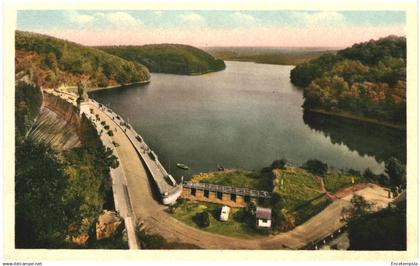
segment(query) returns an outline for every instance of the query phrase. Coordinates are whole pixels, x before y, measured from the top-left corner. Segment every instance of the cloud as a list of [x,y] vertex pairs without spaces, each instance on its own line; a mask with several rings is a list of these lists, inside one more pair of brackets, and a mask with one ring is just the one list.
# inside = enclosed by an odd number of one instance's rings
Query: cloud
[[256,18],[248,14],[245,14],[241,12],[237,11],[232,14],[231,17],[234,21],[236,23],[240,25],[244,25],[246,26],[251,25],[256,23],[254,22],[257,22]]
[[129,14],[124,12],[114,12],[106,15],[107,20],[112,24],[115,26],[121,25],[124,26],[138,26],[143,24],[141,21],[135,18]]
[[119,28],[134,27],[138,27],[143,25],[142,21],[125,12],[97,12],[91,15],[86,14],[76,11],[66,11],[65,16],[66,20],[70,23],[74,24],[88,28],[95,28],[93,27],[102,28]]
[[90,15],[83,14],[79,12],[71,10],[70,11],[66,11],[65,16],[65,17],[70,23],[79,24],[87,24],[93,22],[95,19],[95,17]]
[[342,14],[338,12],[330,11],[324,11],[320,12],[311,13],[307,12],[292,12],[291,16],[293,16],[291,17],[299,22],[297,23],[302,23],[307,26],[339,26],[344,24],[345,22],[345,16]]
[[180,15],[181,18],[183,22],[190,24],[205,24],[206,21],[204,17],[196,13],[190,13],[188,14],[184,14]]

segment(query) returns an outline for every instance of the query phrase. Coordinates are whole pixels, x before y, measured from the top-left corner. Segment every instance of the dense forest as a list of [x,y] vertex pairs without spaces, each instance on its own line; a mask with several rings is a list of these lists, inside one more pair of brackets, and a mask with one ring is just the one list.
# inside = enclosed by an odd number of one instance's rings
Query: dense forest
[[407,224],[406,201],[405,199],[377,212],[368,212],[359,214],[348,222],[348,236],[350,244],[349,250],[407,250]]
[[288,65],[294,65],[301,64],[327,53],[335,54],[335,50],[329,50],[326,48],[288,48],[266,47],[210,47],[208,48],[204,49],[214,56],[223,60],[252,62],[265,64]]
[[15,87],[16,104],[15,109],[16,146],[15,159],[15,230],[16,234],[15,241],[16,248],[61,248],[76,247],[75,242],[84,243],[81,247],[100,247],[93,233],[96,220],[103,208],[113,209],[112,189],[109,171],[110,167],[114,168],[118,166],[118,162],[111,150],[105,148],[99,138],[95,129],[85,115],[81,116],[80,134],[83,146],[59,152],[46,145],[25,137],[26,133],[38,115],[42,100],[39,86],[20,82]]
[[108,53],[113,54],[122,58],[142,64],[148,67],[151,72],[163,73],[182,74],[187,75],[208,73],[225,69],[225,63],[221,60],[216,58],[200,49],[188,45],[172,44],[152,44],[154,45],[132,46],[97,47],[100,49]]
[[314,110],[318,109],[332,113],[342,113],[354,118],[368,118],[386,122],[405,127],[406,121],[406,37],[389,36],[388,37],[357,44],[345,49],[338,51],[336,55],[332,54],[326,54],[310,61],[296,66],[291,72],[291,80],[293,84],[304,87],[304,109]]
[[44,35],[29,32],[15,31],[15,43],[16,53],[15,57],[16,69],[16,73],[31,70],[35,82],[40,86],[45,86],[49,87],[56,86],[63,84],[75,86],[80,79],[89,87],[105,87],[105,86],[147,81],[151,78],[148,70],[143,65],[125,60],[116,56],[111,55],[97,49],[80,45],[75,43]]

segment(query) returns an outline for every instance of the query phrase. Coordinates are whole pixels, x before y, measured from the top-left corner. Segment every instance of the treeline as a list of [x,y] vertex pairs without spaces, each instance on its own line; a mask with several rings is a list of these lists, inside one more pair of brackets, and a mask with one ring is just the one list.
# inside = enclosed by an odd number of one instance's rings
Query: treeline
[[338,51],[336,55],[328,54],[295,67],[291,72],[290,78],[293,84],[304,87],[304,109],[319,109],[331,112],[346,112],[359,117],[365,117],[400,125],[406,125],[406,37],[387,36],[388,37],[357,44],[343,50]]
[[39,112],[40,103],[30,104],[34,99],[38,100],[40,91],[38,86],[18,83],[16,91],[16,119],[15,182],[15,248],[62,248],[77,247],[74,243],[81,240],[88,235],[90,236],[83,247],[96,247],[94,235],[95,221],[103,208],[113,209],[112,186],[109,170],[118,166],[117,158],[113,155],[111,150],[104,147],[90,121],[83,115],[81,119],[80,131],[82,143],[81,147],[59,152],[44,144],[23,138],[28,130],[28,125],[32,123]]
[[156,45],[133,46],[123,46],[97,47],[106,52],[120,57],[125,59],[145,65],[152,72],[163,73],[182,74],[186,75],[195,74],[202,74],[221,70],[225,69],[225,65],[224,61],[216,58],[202,50],[188,45],[172,44],[154,44]]
[[150,80],[150,75],[146,67],[140,64],[134,62],[130,62],[121,58],[106,53],[97,49],[80,45],[75,43],[44,35],[29,32],[17,31],[15,33],[16,63],[16,73],[32,69],[33,78],[38,85],[43,86],[56,86],[64,83],[68,85],[76,85],[79,80],[84,80],[89,87],[104,87],[110,85],[122,84],[145,81]]

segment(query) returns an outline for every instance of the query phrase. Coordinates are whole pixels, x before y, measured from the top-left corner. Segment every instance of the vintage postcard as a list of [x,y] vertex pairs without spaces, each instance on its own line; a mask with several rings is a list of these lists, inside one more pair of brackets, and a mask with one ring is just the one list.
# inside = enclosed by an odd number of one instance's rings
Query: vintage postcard
[[193,259],[212,259],[235,258],[240,254],[242,259],[309,259],[414,261],[418,255],[417,238],[417,15],[415,2],[298,2],[203,2],[149,3],[94,5],[80,2],[76,4],[6,4],[4,29],[5,161],[4,195],[5,209],[4,223],[5,261],[28,261],[97,259],[179,259],[188,254]]

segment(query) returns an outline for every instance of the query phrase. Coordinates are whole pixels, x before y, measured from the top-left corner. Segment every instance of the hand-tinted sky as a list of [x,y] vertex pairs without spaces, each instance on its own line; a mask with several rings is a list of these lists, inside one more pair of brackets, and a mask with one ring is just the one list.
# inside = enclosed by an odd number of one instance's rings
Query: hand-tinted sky
[[48,34],[87,45],[110,45],[133,44],[162,43],[181,43],[199,46],[274,46],[325,47],[345,47],[357,42],[383,37],[391,34],[400,35],[405,35],[405,13],[398,11],[262,11],[180,11],[167,10],[157,11],[62,10],[26,10],[18,12],[17,26],[18,30],[25,30]]

